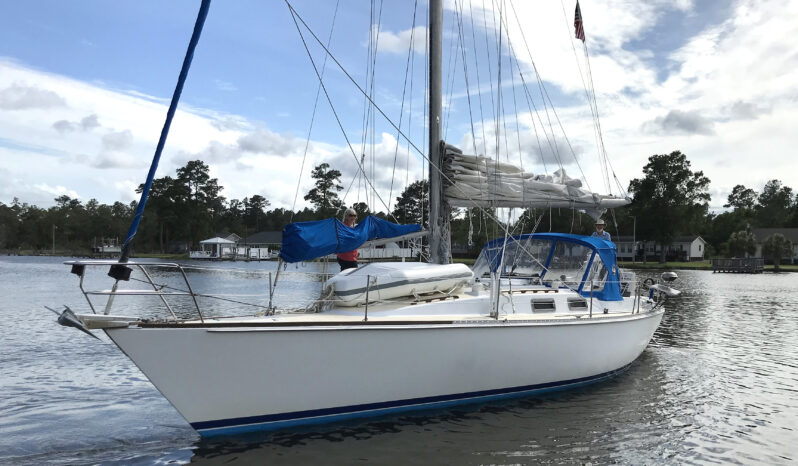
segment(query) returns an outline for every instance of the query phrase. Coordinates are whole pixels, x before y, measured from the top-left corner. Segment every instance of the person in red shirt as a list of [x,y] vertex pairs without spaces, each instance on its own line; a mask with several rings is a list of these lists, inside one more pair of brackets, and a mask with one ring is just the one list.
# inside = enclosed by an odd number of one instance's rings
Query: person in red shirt
[[[337,253],[337,261],[342,271],[351,268],[358,268],[357,258],[358,256],[358,251],[357,249],[347,252]],[[354,228],[357,217],[356,211],[352,208],[348,208],[345,213],[343,223],[349,227]]]

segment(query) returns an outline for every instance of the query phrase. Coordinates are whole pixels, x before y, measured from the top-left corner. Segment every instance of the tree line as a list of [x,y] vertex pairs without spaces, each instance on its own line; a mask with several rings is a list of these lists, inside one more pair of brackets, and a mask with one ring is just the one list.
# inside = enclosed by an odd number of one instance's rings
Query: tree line
[[[604,217],[613,235],[635,236],[638,241],[655,241],[663,252],[681,235],[700,235],[709,243],[707,255],[739,256],[752,252],[751,228],[760,227],[798,227],[798,196],[776,179],[768,181],[760,192],[741,184],[734,187],[724,206],[730,210],[717,214],[709,212],[709,179],[700,171],[694,171],[685,154],[675,151],[668,154],[653,154],[643,168],[643,178],[631,180],[628,189],[632,204],[609,212]],[[340,216],[345,207],[338,194],[342,191],[341,172],[324,163],[313,168],[314,187],[303,197],[310,205],[300,210],[272,208],[268,199],[258,193],[243,199],[226,199],[217,178],[210,178],[208,165],[196,159],[176,170],[175,175],[155,179],[134,244],[134,250],[143,253],[169,253],[187,246],[196,248],[201,240],[222,233],[236,233],[243,237],[262,231],[279,231],[288,223]],[[124,239],[137,206],[137,202],[101,204],[94,198],[84,203],[65,195],[55,198],[56,205],[46,209],[15,200],[9,205],[0,202],[0,251],[49,251],[55,245],[59,251],[83,251],[105,238]],[[455,209],[450,212],[452,242],[455,253],[474,255],[486,240],[511,233],[551,231],[590,234],[593,230],[593,218],[570,209],[527,209],[516,219],[497,219],[495,210]],[[397,197],[389,213],[360,202],[351,205],[362,216],[368,214],[399,223],[425,223],[428,210],[428,181],[420,180],[412,183]]]

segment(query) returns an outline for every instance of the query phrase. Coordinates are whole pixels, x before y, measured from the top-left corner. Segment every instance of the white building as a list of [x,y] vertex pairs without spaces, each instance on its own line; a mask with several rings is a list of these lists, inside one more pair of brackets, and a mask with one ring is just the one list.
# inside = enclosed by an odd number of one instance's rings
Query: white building
[[[647,260],[656,260],[660,257],[661,246],[653,241],[634,240],[632,236],[620,236],[613,239],[617,250],[617,257],[619,261],[630,261],[635,260],[642,261],[644,254]],[[667,261],[700,261],[705,259],[706,249],[706,241],[699,236],[684,236],[677,238],[669,248],[666,247]]]

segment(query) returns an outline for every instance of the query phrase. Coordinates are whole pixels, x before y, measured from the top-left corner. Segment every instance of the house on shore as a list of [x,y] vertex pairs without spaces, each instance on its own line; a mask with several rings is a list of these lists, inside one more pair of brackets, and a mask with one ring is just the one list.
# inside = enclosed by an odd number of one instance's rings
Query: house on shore
[[756,241],[756,251],[753,257],[762,258],[762,244],[772,235],[778,233],[783,235],[788,240],[792,241],[792,253],[790,257],[786,256],[782,258],[782,262],[786,262],[788,259],[791,264],[798,264],[798,228],[754,228],[750,231],[754,234]]
[[247,252],[246,257],[251,260],[258,260],[269,259],[276,255],[281,247],[282,241],[282,231],[262,231],[246,237],[239,242],[239,246],[246,248]]
[[[656,260],[660,257],[661,246],[653,241],[636,240],[631,236],[619,236],[612,239],[616,246],[618,261],[643,261],[644,259],[650,261]],[[666,260],[686,262],[691,261],[701,261],[705,259],[706,247],[706,241],[699,236],[695,235],[678,237],[670,247],[666,247]]]

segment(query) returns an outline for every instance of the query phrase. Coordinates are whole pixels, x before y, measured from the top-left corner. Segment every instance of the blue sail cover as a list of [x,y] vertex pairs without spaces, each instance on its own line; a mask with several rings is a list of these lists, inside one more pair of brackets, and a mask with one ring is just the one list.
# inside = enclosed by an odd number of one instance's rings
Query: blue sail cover
[[367,241],[375,239],[390,238],[420,231],[422,227],[418,224],[399,225],[370,215],[352,229],[337,219],[333,218],[317,221],[292,223],[285,226],[282,235],[282,246],[280,252],[280,259],[291,263],[309,260],[335,253],[352,251]]

